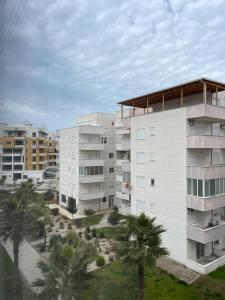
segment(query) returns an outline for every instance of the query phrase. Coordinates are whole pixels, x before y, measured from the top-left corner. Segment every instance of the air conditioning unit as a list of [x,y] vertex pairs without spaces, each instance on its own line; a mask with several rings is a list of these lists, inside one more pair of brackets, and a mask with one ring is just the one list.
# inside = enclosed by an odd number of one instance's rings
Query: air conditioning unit
[[192,119],[187,120],[189,121],[189,124],[192,128],[194,126],[195,122],[195,121],[196,120]]
[[220,127],[221,129],[225,129],[225,123],[220,123]]

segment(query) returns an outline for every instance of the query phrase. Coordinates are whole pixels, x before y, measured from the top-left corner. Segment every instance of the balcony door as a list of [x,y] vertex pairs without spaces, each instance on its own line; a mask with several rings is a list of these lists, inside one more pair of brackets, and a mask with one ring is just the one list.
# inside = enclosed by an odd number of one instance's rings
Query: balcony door
[[113,208],[114,206],[114,196],[113,195],[108,197],[108,202],[109,208]]
[[204,244],[203,244],[196,242],[196,258],[198,259],[204,256]]

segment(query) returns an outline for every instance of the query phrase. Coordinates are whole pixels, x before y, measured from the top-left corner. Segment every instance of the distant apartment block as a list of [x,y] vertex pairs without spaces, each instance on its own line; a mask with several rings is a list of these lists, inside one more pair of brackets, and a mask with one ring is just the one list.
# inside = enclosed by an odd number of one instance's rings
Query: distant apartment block
[[54,168],[57,167],[57,140],[52,137],[49,137],[47,132],[42,129],[33,127],[32,124],[26,123],[0,123],[0,178],[4,179],[6,183],[13,183],[32,178],[35,182],[42,181],[44,170],[48,167]]
[[77,213],[83,214],[85,209],[91,208],[95,211],[105,210],[114,206],[115,192],[115,142],[114,115],[105,113],[94,113],[80,117],[77,121],[77,126],[60,130],[59,157],[60,170],[59,174],[60,180],[60,184],[59,188],[60,194],[60,204],[66,207],[70,198],[76,199]]
[[131,205],[131,214],[137,214],[144,212],[150,217],[156,217],[157,223],[162,224],[167,231],[163,236],[163,244],[169,249],[171,258],[202,274],[208,273],[220,266],[225,264],[225,99],[224,95],[225,84],[204,78],[124,101],[119,103],[122,111],[116,117],[122,120],[120,126],[115,120],[116,130],[117,200],[122,198],[121,205]]

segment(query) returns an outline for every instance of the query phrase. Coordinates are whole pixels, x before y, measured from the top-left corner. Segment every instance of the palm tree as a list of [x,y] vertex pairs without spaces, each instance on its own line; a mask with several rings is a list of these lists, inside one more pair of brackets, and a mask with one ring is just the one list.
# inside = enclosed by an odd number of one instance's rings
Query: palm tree
[[3,204],[2,209],[2,218],[0,230],[0,237],[2,237],[3,241],[11,240],[13,249],[14,263],[14,291],[17,298],[18,298],[20,294],[19,289],[19,248],[24,238],[30,231],[32,227],[31,224],[41,215],[37,211],[38,203],[32,204],[36,198],[35,196],[34,187],[31,180],[26,181],[28,182],[23,182],[19,188],[11,193],[8,197]]
[[130,267],[133,266],[137,270],[138,280],[138,300],[144,300],[144,272],[145,266],[154,266],[157,258],[168,255],[167,249],[161,246],[161,234],[165,231],[161,225],[155,225],[155,218],[150,219],[143,213],[138,216],[128,216],[127,221],[119,226],[118,230],[118,234],[119,246],[118,250],[122,260]]
[[76,300],[80,290],[84,283],[84,280],[88,278],[87,273],[87,266],[92,260],[89,250],[88,246],[83,242],[74,234],[74,237],[70,232],[70,235],[65,238],[62,238],[59,236],[52,237],[50,241],[50,247],[51,252],[49,262],[40,261],[39,266],[42,271],[45,280],[39,280],[34,282],[34,286],[41,286],[43,287],[41,295],[44,299],[57,300],[55,299],[64,300]]

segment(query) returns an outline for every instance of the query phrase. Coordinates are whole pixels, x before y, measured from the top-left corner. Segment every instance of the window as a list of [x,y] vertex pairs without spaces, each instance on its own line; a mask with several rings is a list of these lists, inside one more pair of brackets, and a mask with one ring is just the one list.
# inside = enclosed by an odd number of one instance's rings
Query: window
[[36,137],[36,132],[33,132],[32,135],[32,137]]
[[152,178],[150,182],[151,182],[151,185],[152,187],[155,186],[155,179]]
[[144,188],[145,184],[145,177],[141,176],[136,176],[136,185],[137,187],[141,187]]
[[23,168],[23,166],[21,165],[14,165],[14,170],[22,170]]
[[2,165],[2,170],[5,171],[11,171],[12,169],[12,165]]
[[107,199],[105,198],[107,197],[103,197],[102,200],[103,203],[105,203]]
[[114,153],[109,153],[109,159],[113,159],[114,157]]
[[145,163],[145,153],[143,152],[137,152],[136,155],[136,163],[143,163],[141,164]]
[[6,141],[6,145],[11,145],[11,141]]
[[137,140],[141,140],[145,139],[145,128],[140,128],[142,129],[137,129],[136,132],[136,138]]
[[150,136],[155,136],[155,127],[152,127],[151,125],[150,130]]
[[154,152],[150,152],[150,161],[155,161],[155,153]]
[[36,141],[32,141],[32,145],[36,145]]
[[123,175],[123,182],[131,183],[129,182],[131,182],[130,173],[131,172],[126,172],[126,171],[122,173]]
[[105,137],[101,137],[101,143],[104,144],[102,143],[107,144],[107,138]]
[[87,176],[98,175],[102,175],[103,173],[103,166],[92,166],[82,167],[83,166],[79,167],[79,175],[82,176]]
[[104,137],[104,144],[107,144],[107,139],[108,138]]
[[66,203],[66,195],[62,194],[61,195],[61,202]]
[[203,181],[203,180],[198,179],[194,179],[188,178],[187,181],[187,194],[190,195],[201,197],[210,197],[223,194],[225,193],[224,185],[225,179],[223,178],[212,179]]
[[114,168],[112,167],[109,168],[109,173],[114,173]]
[[23,175],[23,179],[28,179],[28,175]]
[[137,200],[136,203],[136,211],[139,212],[145,212],[145,201],[139,200]]

